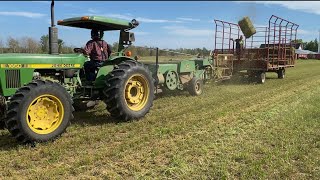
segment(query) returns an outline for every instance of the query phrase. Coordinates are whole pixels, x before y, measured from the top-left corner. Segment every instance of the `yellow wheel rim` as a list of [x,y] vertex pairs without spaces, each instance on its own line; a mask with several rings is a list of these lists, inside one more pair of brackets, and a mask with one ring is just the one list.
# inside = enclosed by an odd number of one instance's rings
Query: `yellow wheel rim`
[[64,114],[64,108],[61,101],[56,96],[45,94],[47,95],[42,95],[34,99],[27,109],[27,117],[26,117],[29,128],[34,132],[40,134],[48,134],[54,131],[59,127],[63,120]]
[[142,110],[145,106],[147,104],[150,92],[149,88],[149,84],[145,76],[138,74],[131,76],[125,85],[125,90],[124,92],[126,103],[129,108],[130,109],[134,111],[138,111]]

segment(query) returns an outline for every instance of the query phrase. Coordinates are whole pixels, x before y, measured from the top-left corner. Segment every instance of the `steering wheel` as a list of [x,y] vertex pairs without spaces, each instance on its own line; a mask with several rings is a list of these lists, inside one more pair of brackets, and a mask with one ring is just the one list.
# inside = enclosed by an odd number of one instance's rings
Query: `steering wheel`
[[83,48],[75,48],[72,50],[76,53],[84,53],[85,52]]

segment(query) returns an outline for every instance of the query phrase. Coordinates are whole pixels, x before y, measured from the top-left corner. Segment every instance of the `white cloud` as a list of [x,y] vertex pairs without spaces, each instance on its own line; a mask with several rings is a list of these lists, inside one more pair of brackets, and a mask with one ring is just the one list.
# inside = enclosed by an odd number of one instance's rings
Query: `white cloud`
[[51,4],[51,2],[49,1],[32,1],[30,2],[38,3],[47,4]]
[[117,14],[105,14],[102,16],[111,17],[109,18],[114,18],[126,20],[131,20],[134,18],[132,16]]
[[[125,13],[127,14],[120,14],[110,13],[108,14],[102,14],[102,16],[113,18],[115,18],[125,20],[132,21],[130,20],[135,19],[139,21],[139,22],[150,23],[182,23],[182,21],[174,20],[160,19],[156,19],[141,17],[135,17],[131,14]],[[101,14],[94,13],[90,12],[92,13],[88,15],[98,15],[100,16]]]
[[65,26],[59,26],[59,29],[70,30],[72,30],[76,28]]
[[143,35],[149,35],[150,33],[149,32],[137,31],[133,31],[135,35],[140,35],[138,36]]
[[193,37],[177,36],[173,38],[169,36],[159,37],[148,36],[143,39],[143,43],[139,38],[135,44],[135,45],[144,46],[159,47],[160,49],[164,49],[171,48],[169,49],[184,48],[200,48],[205,47],[209,49],[213,49],[213,43],[214,39],[212,35],[212,37]]
[[154,19],[139,17],[136,18],[136,19],[141,22],[150,23],[171,23],[169,22],[174,23],[182,23],[182,21],[169,20],[161,19]]
[[254,27],[268,27],[268,25],[262,24],[254,24]]
[[193,29],[183,26],[165,26],[162,28],[168,30],[168,33],[180,36],[187,36],[191,37],[200,36],[204,36],[209,37],[213,35],[214,33],[214,31],[209,29]]
[[298,29],[297,34],[300,35],[312,35],[316,36],[320,33],[319,32],[314,30],[310,30]]
[[47,15],[39,13],[27,12],[18,12],[20,11],[16,12],[0,11],[0,15],[7,16],[17,16],[31,18],[40,18],[45,16]]
[[288,9],[295,10],[303,11],[304,12],[311,13],[315,14],[320,15],[320,2],[314,1],[238,1],[238,3],[252,3],[268,5],[279,5]]
[[176,19],[179,19],[177,20],[187,21],[191,21],[195,22],[198,21],[202,21],[199,19],[189,18],[181,17]]
[[95,9],[91,8],[89,8],[88,11],[90,13],[98,13],[99,11]]

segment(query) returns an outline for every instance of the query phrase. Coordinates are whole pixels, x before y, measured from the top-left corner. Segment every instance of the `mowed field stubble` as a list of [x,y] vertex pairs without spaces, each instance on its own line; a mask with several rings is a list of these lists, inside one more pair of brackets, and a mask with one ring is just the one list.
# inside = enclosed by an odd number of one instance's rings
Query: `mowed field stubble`
[[136,121],[124,122],[118,122],[110,118],[103,103],[86,112],[77,112],[71,126],[67,130],[61,137],[53,142],[38,144],[34,147],[17,144],[5,129],[1,131],[0,142],[0,178],[23,179],[126,179],[130,178],[153,179],[264,179],[320,179],[320,61],[312,60],[297,61],[296,67],[287,69],[286,78],[282,80],[277,78],[276,73],[268,73],[266,83],[262,85],[247,82],[232,81],[221,83],[210,83],[205,85],[204,93],[197,97],[192,97],[186,92],[177,91],[171,94],[158,96],[153,107],[146,117]]

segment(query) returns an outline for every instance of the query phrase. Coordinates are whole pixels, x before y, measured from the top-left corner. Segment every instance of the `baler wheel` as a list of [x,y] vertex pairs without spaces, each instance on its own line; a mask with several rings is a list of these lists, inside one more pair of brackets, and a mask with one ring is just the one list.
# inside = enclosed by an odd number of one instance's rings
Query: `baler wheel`
[[201,79],[194,77],[189,83],[188,88],[188,92],[189,90],[190,95],[194,96],[198,96],[202,94],[203,92],[203,81]]
[[7,118],[5,119],[6,125],[9,131],[18,141],[23,143],[44,142],[54,139],[62,134],[66,129],[70,123],[70,120],[73,119],[73,113],[74,109],[72,105],[72,99],[70,95],[63,86],[57,83],[50,81],[35,80],[27,85],[22,87],[12,96],[8,105]]
[[139,62],[131,60],[126,61],[121,63],[111,72],[107,75],[106,80],[106,84],[107,86],[104,91],[105,98],[105,102],[107,106],[107,110],[110,112],[111,116],[120,120],[126,120],[138,119],[144,117],[146,113],[148,113],[153,104],[154,96],[154,80],[149,69]]

